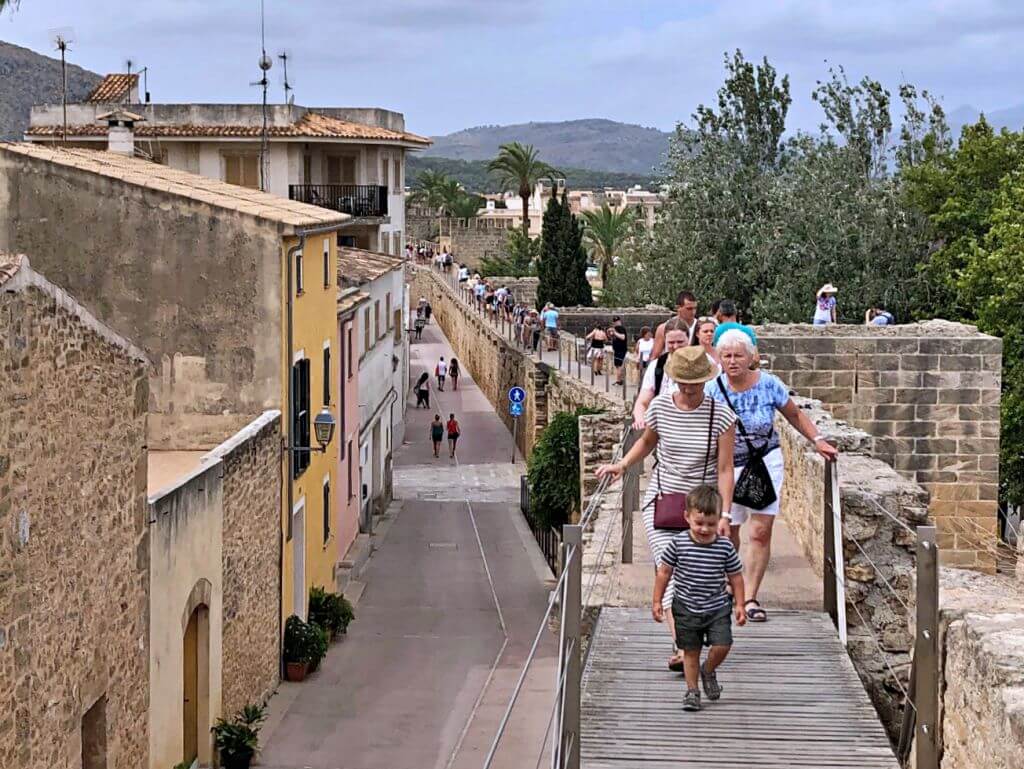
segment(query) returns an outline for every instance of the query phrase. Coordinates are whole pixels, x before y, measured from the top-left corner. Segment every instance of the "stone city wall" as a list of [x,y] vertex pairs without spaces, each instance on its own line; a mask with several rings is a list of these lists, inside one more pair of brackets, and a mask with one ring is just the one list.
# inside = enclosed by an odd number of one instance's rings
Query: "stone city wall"
[[494,287],[506,286],[512,294],[514,302],[533,308],[537,306],[537,294],[539,279],[535,277],[523,277],[519,278],[506,276],[485,276]]
[[488,220],[449,220],[441,220],[439,244],[448,247],[456,262],[467,265],[472,270],[479,269],[483,258],[495,258],[504,253],[508,230],[513,227],[493,226],[498,223]]
[[32,271],[25,259],[11,277],[0,271],[0,485],[0,767],[27,769],[82,766],[83,751],[111,769],[138,769],[146,766],[148,750],[148,604],[150,543],[146,521],[147,465],[145,439],[148,364],[141,351],[105,327],[63,291]]
[[249,703],[264,703],[277,686],[280,661],[279,570],[280,556],[281,474],[280,451],[282,438],[280,411],[267,411],[230,439],[213,450],[207,457],[221,461],[223,468],[223,694],[223,712],[231,715]]
[[[0,150],[0,248],[31,253],[35,266],[89,307],[103,321],[139,345],[154,363],[150,384],[150,411],[167,415],[154,429],[155,435],[190,428],[190,415],[255,414],[281,398],[281,336],[266,331],[280,324],[282,241],[276,224],[179,196]],[[60,226],[44,225],[59,211]]]
[[576,336],[583,337],[599,325],[604,328],[610,326],[613,316],[619,315],[629,334],[631,350],[643,327],[649,327],[654,331],[662,323],[672,316],[673,310],[655,307],[635,308],[563,307],[559,307],[559,324],[561,329]]
[[769,368],[798,393],[822,401],[834,416],[866,431],[872,437],[872,454],[892,465],[900,473],[922,485],[931,495],[929,510],[939,526],[943,563],[992,571],[996,564],[989,553],[997,524],[1001,365],[1001,340],[978,333],[974,327],[940,321],[893,327],[836,326],[823,329],[805,325],[759,327],[759,352],[767,355]]

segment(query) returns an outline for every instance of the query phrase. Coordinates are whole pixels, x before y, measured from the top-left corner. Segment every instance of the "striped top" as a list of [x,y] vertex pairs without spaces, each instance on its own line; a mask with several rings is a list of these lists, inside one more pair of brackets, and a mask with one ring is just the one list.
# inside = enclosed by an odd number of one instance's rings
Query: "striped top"
[[674,587],[675,604],[693,613],[704,613],[717,611],[729,604],[731,598],[726,591],[726,577],[741,572],[742,565],[736,549],[728,538],[717,536],[713,542],[706,544],[693,541],[690,530],[677,533],[664,553],[662,563],[673,569],[672,579]]
[[[717,481],[718,438],[735,423],[736,416],[728,406],[705,396],[699,406],[687,412],[676,406],[672,394],[664,392],[653,398],[645,417],[646,425],[658,435],[656,454],[657,467],[652,473],[645,504],[653,499],[656,493],[688,492],[701,483],[715,485]],[[710,452],[708,448],[709,425],[711,429]]]

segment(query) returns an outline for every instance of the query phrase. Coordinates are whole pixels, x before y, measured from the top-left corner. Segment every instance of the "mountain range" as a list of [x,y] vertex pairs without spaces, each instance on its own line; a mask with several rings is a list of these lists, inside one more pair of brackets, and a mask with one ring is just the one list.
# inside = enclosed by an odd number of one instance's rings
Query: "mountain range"
[[[61,66],[59,60],[33,52],[29,49],[0,41],[0,140],[21,139],[29,123],[29,113],[33,105],[47,103],[61,103]],[[101,76],[69,63],[67,67],[68,102],[83,100],[100,80]]]

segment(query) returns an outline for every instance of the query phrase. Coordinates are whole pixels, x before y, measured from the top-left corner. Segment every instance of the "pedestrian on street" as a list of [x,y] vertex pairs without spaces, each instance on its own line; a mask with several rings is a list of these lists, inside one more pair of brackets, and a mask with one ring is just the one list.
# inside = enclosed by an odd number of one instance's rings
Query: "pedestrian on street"
[[[751,368],[757,357],[753,331],[744,325],[716,331],[715,344],[724,372],[705,386],[705,395],[718,401],[736,413],[739,436],[734,454],[736,498],[724,507],[720,534],[729,535],[738,551],[741,525],[749,523],[749,551],[746,557],[746,610],[750,622],[767,621],[767,613],[758,600],[758,593],[770,559],[773,524],[778,513],[784,474],[784,466],[779,433],[773,429],[776,412],[780,413],[793,427],[809,441],[825,460],[834,460],[838,452],[819,432],[817,427],[794,402],[787,387],[774,374]],[[765,489],[770,482],[772,493],[759,500],[748,499],[743,480],[745,471],[750,478],[763,479]]]
[[419,378],[414,388],[417,397],[416,408],[422,407],[429,409],[429,374],[424,371]]
[[[728,406],[719,404],[705,394],[705,384],[714,379],[717,372],[700,347],[683,346],[670,354],[664,373],[678,385],[674,392],[664,391],[653,399],[644,418],[644,432],[626,455],[618,462],[601,466],[596,473],[598,478],[618,479],[632,465],[640,462],[654,450],[656,461],[641,509],[643,521],[656,567],[663,565],[666,551],[678,532],[690,527],[685,517],[687,495],[702,484],[716,485],[722,500],[722,510],[731,510],[734,484],[733,461],[736,416]],[[677,649],[669,661],[669,669],[678,672],[684,668],[683,653]],[[663,607],[670,609],[675,587],[670,583],[664,594]]]
[[438,390],[442,393],[444,390],[444,386],[445,378],[447,374],[448,368],[443,356],[441,356],[435,368],[435,372],[438,384]]
[[434,420],[430,424],[430,435],[433,446],[433,454],[434,458],[438,458],[441,444],[444,437],[445,430],[445,426],[441,419],[440,414],[435,414]]
[[426,319],[420,314],[418,314],[414,322],[415,341],[420,341],[423,329],[426,323]]
[[830,283],[827,283],[818,290],[813,320],[813,325],[828,325],[837,323],[837,301],[835,297],[838,289]]
[[613,352],[613,361],[615,369],[615,384],[621,386],[623,383],[625,376],[624,362],[628,351],[628,332],[626,328],[623,324],[620,316],[614,316],[612,322],[612,326],[609,331]]
[[426,323],[429,325],[432,314],[432,307],[428,301],[424,304],[423,312]]
[[450,458],[455,458],[457,442],[461,433],[460,426],[453,413],[450,413],[446,427],[450,451]]
[[456,358],[452,358],[448,367],[448,375],[452,383],[452,387],[454,391],[458,391],[458,381],[460,374],[459,362]]

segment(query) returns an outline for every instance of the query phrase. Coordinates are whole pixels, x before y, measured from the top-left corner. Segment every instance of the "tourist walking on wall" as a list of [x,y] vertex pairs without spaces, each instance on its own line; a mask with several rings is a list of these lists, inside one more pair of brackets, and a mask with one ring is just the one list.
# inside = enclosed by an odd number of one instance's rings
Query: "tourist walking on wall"
[[429,409],[429,373],[423,372],[417,381],[414,387],[414,391],[417,397],[416,408],[423,407]]
[[699,345],[705,352],[716,367],[720,365],[713,343],[714,336],[718,326],[718,322],[713,317],[705,316],[698,319],[693,342],[694,345]]
[[648,364],[651,359],[651,355],[654,343],[652,330],[647,326],[641,327],[640,337],[637,341],[636,346],[636,351],[638,367],[638,375],[642,377]]
[[607,339],[607,335],[603,328],[597,325],[585,338],[590,346],[587,357],[591,365],[592,370],[595,375],[600,375],[603,371],[604,350]]
[[813,320],[813,325],[827,325],[837,323],[837,301],[835,297],[838,289],[830,283],[827,283],[818,290]]
[[658,357],[666,350],[665,333],[670,329],[683,329],[687,334],[687,345],[693,340],[696,322],[697,304],[696,296],[689,290],[683,290],[678,294],[676,302],[676,314],[658,326],[655,333],[655,342],[651,357]]
[[430,425],[430,436],[433,446],[433,456],[438,459],[440,447],[445,433],[445,426],[441,419],[440,414],[436,414]]
[[547,349],[551,351],[555,350],[558,342],[558,322],[559,314],[552,303],[548,302],[545,306],[544,310],[541,314],[541,319],[543,323],[545,331]]
[[865,325],[881,326],[894,325],[895,321],[893,314],[876,305],[872,305],[865,313]]
[[[705,395],[705,384],[715,377],[716,371],[699,347],[683,346],[670,354],[664,373],[678,385],[674,392],[664,391],[653,399],[646,413],[644,432],[626,455],[619,462],[601,466],[596,472],[597,477],[619,478],[626,469],[655,451],[656,460],[642,506],[642,515],[656,567],[662,566],[666,550],[675,536],[689,525],[685,518],[687,494],[702,484],[717,485],[724,509],[731,509],[733,490],[733,455],[736,417],[730,408]],[[682,670],[683,656],[677,651],[669,661],[670,670]],[[674,589],[669,584],[663,599],[663,607],[671,608]]]
[[705,386],[705,394],[736,412],[738,435],[734,455],[736,492],[730,506],[725,506],[720,533],[729,535],[738,550],[740,541],[739,528],[749,522],[745,581],[747,592],[746,603],[747,615],[751,622],[764,622],[768,614],[758,601],[758,593],[770,559],[773,525],[779,510],[784,468],[779,436],[773,425],[777,410],[799,432],[812,442],[819,454],[829,461],[837,457],[837,450],[826,441],[803,411],[797,407],[785,385],[773,374],[752,368],[757,360],[756,337],[749,327],[739,326],[720,330],[715,336],[715,346],[722,364],[723,373]]
[[443,393],[444,390],[444,382],[448,371],[448,367],[442,355],[435,367],[435,374],[437,378],[438,386],[438,390]]
[[457,442],[460,436],[461,432],[460,426],[453,413],[450,413],[446,428],[450,451],[450,458],[455,458]]
[[625,377],[624,364],[628,349],[628,332],[626,328],[623,324],[620,316],[613,317],[612,326],[609,331],[613,352],[613,361],[615,369],[615,385],[622,385]]
[[673,329],[666,333],[667,351],[657,358],[653,365],[648,365],[641,381],[640,389],[633,408],[633,429],[643,430],[645,426],[644,420],[648,408],[655,397],[662,392],[674,393],[677,388],[676,383],[669,378],[665,376],[665,370],[670,354],[676,350],[687,346],[687,337],[685,331],[678,329]]
[[460,374],[459,361],[455,358],[451,358],[448,368],[448,375],[451,381],[453,390],[458,391],[458,381]]

